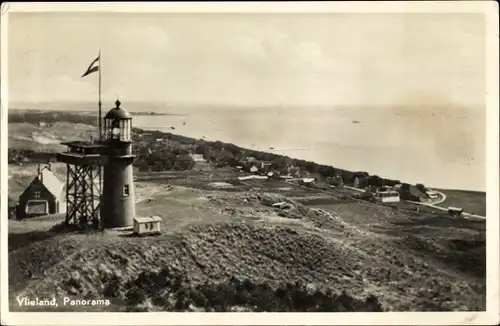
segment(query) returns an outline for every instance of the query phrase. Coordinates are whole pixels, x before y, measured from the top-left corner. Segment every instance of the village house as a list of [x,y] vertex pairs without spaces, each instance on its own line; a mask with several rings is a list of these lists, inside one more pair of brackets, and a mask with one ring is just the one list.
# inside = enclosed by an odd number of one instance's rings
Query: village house
[[311,184],[315,182],[315,178],[303,178],[298,182],[301,184]]
[[52,172],[50,163],[44,167],[38,166],[37,176],[33,180],[20,196],[16,208],[16,215],[18,219],[60,213],[65,210],[64,195],[63,191],[64,185]]
[[279,172],[275,171],[271,171],[266,174],[268,178],[273,179],[278,179],[280,175],[279,176]]
[[394,185],[393,189],[396,191],[400,192],[402,188],[403,185],[401,184],[398,184]]
[[463,213],[463,209],[462,208],[454,207],[448,207],[448,213],[452,216],[457,217],[461,217]]
[[288,175],[296,177],[300,177],[300,168],[295,166],[289,166],[288,165],[287,170]]
[[362,188],[362,185],[365,183],[366,179],[366,178],[361,179],[360,177],[355,177],[353,184],[353,187],[358,188]]
[[271,162],[261,161],[261,166],[259,167],[263,170],[267,170],[270,169],[272,164]]
[[203,156],[202,154],[197,154],[191,153],[188,155],[190,155],[192,159],[196,162],[204,162],[206,161]]
[[327,178],[327,182],[329,183],[331,188],[342,187],[344,185],[342,177],[339,175],[335,175],[337,176],[331,177],[331,176]]
[[437,199],[439,198],[439,194],[435,191],[429,189],[425,192],[428,197],[428,198],[433,199]]
[[375,197],[376,200],[383,203],[393,203],[400,202],[400,197],[399,192],[393,190],[385,189],[383,190],[377,190]]

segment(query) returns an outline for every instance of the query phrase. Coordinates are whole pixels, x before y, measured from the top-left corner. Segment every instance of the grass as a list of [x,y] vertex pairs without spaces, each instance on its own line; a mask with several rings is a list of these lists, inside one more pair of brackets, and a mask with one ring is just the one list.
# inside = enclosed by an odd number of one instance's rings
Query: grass
[[81,123],[59,122],[54,123],[49,126],[41,127],[31,123],[9,123],[9,135],[8,142],[9,148],[26,149],[31,149],[37,151],[45,151],[50,152],[65,151],[66,147],[58,143],[62,141],[85,140],[90,140],[90,133],[95,133],[97,129],[95,127]]
[[[60,220],[56,217],[9,222],[9,283],[13,292],[40,296],[65,295],[95,298],[108,297],[113,304],[101,311],[181,311],[197,309],[209,311],[230,311],[235,309],[255,311],[322,311],[372,311],[378,309],[394,311],[421,310],[481,310],[485,304],[485,277],[480,272],[485,267],[484,223],[471,224],[467,221],[443,220],[429,215],[415,216],[396,209],[361,203],[335,204],[320,210],[293,202],[292,215],[299,218],[278,217],[279,210],[271,207],[272,202],[283,201],[283,195],[270,193],[209,191],[168,185],[142,184],[142,191],[148,191],[146,200],[137,204],[138,215],[162,215],[162,236],[141,238],[125,237],[113,231],[94,234],[63,233],[50,228]],[[301,297],[319,305],[308,305]],[[17,309],[14,300],[10,309]],[[244,281],[250,288],[241,286]]]
[[437,205],[446,208],[451,206],[463,208],[465,212],[467,212],[483,216],[486,216],[486,193],[484,192],[469,191],[455,190],[439,190],[447,196],[446,200],[442,203]]

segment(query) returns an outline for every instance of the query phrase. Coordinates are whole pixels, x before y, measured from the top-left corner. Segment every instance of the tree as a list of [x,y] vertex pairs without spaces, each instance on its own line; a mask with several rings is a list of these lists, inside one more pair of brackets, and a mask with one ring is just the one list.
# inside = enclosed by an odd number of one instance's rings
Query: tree
[[422,184],[418,183],[420,184],[417,184],[415,185],[418,190],[425,193],[426,191],[426,187]]

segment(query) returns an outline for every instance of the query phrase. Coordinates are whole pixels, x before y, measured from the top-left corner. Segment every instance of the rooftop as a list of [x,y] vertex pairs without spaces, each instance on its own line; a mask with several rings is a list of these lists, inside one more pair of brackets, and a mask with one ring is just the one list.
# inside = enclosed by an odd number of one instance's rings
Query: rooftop
[[99,148],[103,147],[103,145],[95,142],[85,141],[71,141],[69,142],[61,142],[61,145],[69,146],[71,147],[90,148]]
[[104,117],[104,119],[121,120],[125,120],[132,119],[132,117],[128,111],[120,107],[121,102],[118,99],[115,103],[116,107],[110,110]]
[[53,173],[53,172],[46,167],[44,167],[40,172],[40,173],[37,177],[50,193],[57,198],[61,195],[64,187],[64,183],[61,182]]
[[162,221],[161,217],[157,216],[150,216],[148,217],[138,217],[134,218],[134,222],[135,221],[139,223],[157,222],[161,222]]

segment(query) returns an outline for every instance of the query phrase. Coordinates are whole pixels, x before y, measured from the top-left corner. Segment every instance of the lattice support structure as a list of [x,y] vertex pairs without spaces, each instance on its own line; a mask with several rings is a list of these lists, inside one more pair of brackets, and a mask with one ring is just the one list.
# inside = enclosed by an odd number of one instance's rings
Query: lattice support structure
[[100,215],[100,202],[102,191],[102,185],[103,167],[105,164],[105,159],[101,154],[103,148],[101,144],[93,142],[77,141],[62,143],[68,147],[68,152],[57,153],[58,161],[65,163],[67,167],[66,190],[66,219],[65,221],[67,225],[75,225],[82,229],[103,229],[103,224]]
[[102,167],[99,165],[79,165],[67,164],[66,204],[66,224],[72,224],[77,225],[83,229],[87,228],[102,229],[102,224],[100,216],[100,198],[102,191]]

